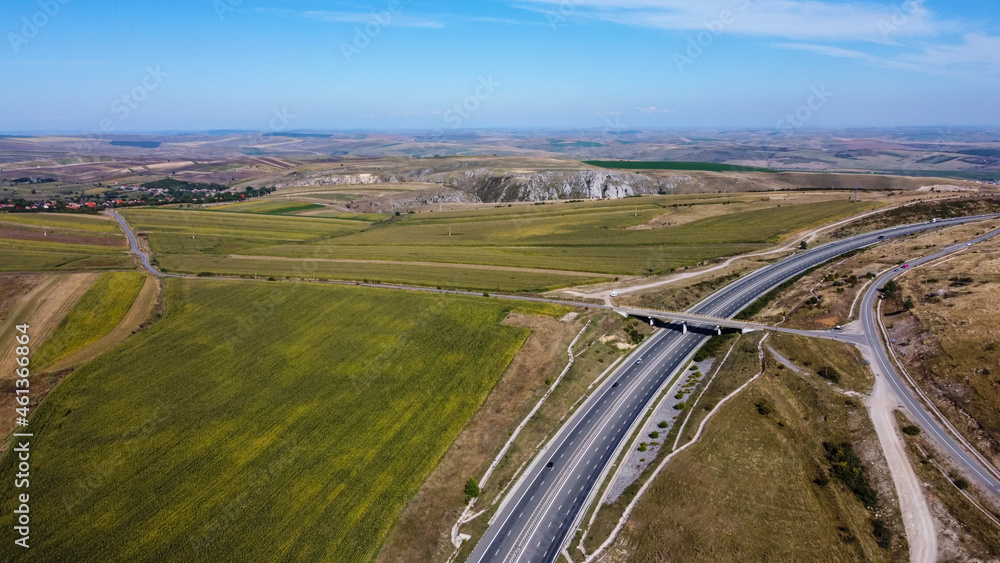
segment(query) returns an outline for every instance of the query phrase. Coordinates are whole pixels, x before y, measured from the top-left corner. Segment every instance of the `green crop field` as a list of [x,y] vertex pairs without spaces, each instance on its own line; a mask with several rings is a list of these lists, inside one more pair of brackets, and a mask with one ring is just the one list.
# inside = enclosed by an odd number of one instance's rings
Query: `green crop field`
[[678,170],[724,172],[754,172],[775,173],[779,171],[767,168],[703,162],[659,161],[615,161],[594,160],[590,161],[583,161],[584,164],[605,168],[633,170],[637,169],[656,170]]
[[289,260],[264,257],[227,257],[215,255],[164,255],[159,258],[160,265],[167,272],[192,274],[207,273],[227,275],[285,278],[328,279],[436,286],[452,289],[466,289],[478,291],[496,291],[515,292],[520,291],[541,292],[565,286],[609,281],[611,278],[597,274],[585,277],[551,272],[539,272],[512,270],[479,269],[445,264],[420,264],[365,262],[338,262],[307,260]]
[[366,221],[323,218],[289,217],[205,211],[130,209],[121,212],[136,230],[147,234],[154,253],[227,253],[266,244],[283,244],[291,242],[315,241],[359,231],[367,227]]
[[7,223],[13,223],[18,225],[40,227],[47,227],[51,229],[68,229],[104,233],[121,233],[117,222],[102,217],[77,214],[33,213],[7,213],[0,215],[0,225]]
[[121,322],[132,305],[147,278],[141,273],[116,273],[110,272],[102,274],[73,307],[48,339],[33,352],[32,364],[35,371],[43,369],[58,360],[84,348],[88,345],[99,340]]
[[0,238],[0,271],[35,271],[132,268],[132,263],[125,249],[104,246],[52,243],[13,239]]
[[438,262],[449,264],[483,264],[522,268],[534,268],[589,272],[608,275],[627,274],[643,274],[661,272],[706,260],[748,252],[762,248],[759,244],[741,245],[677,245],[572,247],[568,246],[494,246],[486,247],[464,246],[397,245],[361,246],[341,245],[332,241],[325,243],[260,247],[243,251],[245,255],[278,256],[311,259],[317,258],[387,260]]
[[217,211],[260,214],[271,215],[292,215],[298,212],[312,210],[323,209],[325,206],[318,204],[299,202],[290,202],[275,200],[261,200],[214,206],[210,207],[211,211]]
[[[31,552],[6,541],[0,547],[0,559],[7,561],[333,561],[371,561],[402,510],[503,373],[529,331],[499,324],[509,309],[556,316],[566,313],[562,307],[509,302],[492,298],[450,296],[327,285],[168,279],[165,316],[157,324],[79,369],[56,387],[31,417],[29,428],[40,438],[31,443]],[[0,527],[12,531],[15,494],[15,452],[10,449],[0,463]]]

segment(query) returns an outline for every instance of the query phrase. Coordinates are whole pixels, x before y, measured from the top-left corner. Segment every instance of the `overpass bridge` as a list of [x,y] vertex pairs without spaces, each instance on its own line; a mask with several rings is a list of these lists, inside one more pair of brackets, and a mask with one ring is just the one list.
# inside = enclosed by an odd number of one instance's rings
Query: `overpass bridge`
[[864,336],[836,330],[800,330],[723,317],[686,312],[630,307],[613,307],[614,311],[624,316],[638,318],[651,325],[678,330],[685,334],[690,330],[694,332],[722,334],[724,329],[739,330],[742,334],[758,331],[768,331],[841,341],[851,343],[861,343],[865,341]]

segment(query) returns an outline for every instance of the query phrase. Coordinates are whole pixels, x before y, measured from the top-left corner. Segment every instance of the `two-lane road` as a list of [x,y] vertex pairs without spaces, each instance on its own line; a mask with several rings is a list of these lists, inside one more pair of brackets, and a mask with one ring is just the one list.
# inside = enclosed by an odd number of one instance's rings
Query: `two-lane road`
[[[553,562],[573,534],[601,482],[643,413],[694,352],[709,336],[703,333],[662,330],[656,333],[589,397],[557,432],[508,492],[468,561],[473,562]],[[795,255],[751,273],[702,301],[690,312],[721,317],[731,317],[776,286],[797,275],[842,254],[890,239],[923,231],[998,216],[992,215],[954,219],[897,227],[829,243]]]
[[931,255],[914,260],[908,264],[909,268],[896,268],[881,275],[867,290],[862,300],[862,325],[875,359],[875,364],[871,366],[876,375],[885,377],[917,424],[939,444],[956,464],[996,498],[1000,500],[1000,480],[995,469],[991,469],[988,462],[977,452],[963,447],[914,396],[889,357],[887,348],[889,344],[882,341],[880,329],[878,325],[876,306],[881,288],[892,279],[904,273],[910,268],[924,264],[965,249],[979,242],[1000,235],[1000,228],[975,238],[968,242],[956,244]]

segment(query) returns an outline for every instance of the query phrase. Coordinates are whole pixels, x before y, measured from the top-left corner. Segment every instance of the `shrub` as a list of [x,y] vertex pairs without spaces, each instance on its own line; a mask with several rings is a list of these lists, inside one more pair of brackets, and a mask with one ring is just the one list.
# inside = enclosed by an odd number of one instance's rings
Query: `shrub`
[[771,413],[773,409],[770,404],[765,399],[755,404],[755,405],[759,414],[763,415],[767,415]]
[[821,472],[817,478],[813,480],[813,483],[821,487],[825,487],[829,482],[829,478],[825,473]]
[[817,374],[821,377],[830,381],[834,383],[840,383],[840,373],[832,367],[828,366],[824,367],[817,371]]
[[641,442],[638,448],[638,451],[643,452],[647,451],[648,447],[648,446],[646,442]]
[[953,482],[956,487],[963,491],[968,489],[970,485],[969,481],[961,477],[953,477]]
[[659,432],[655,431],[654,431],[649,434],[649,436],[650,438],[655,439],[659,438]]
[[464,494],[470,498],[474,498],[479,496],[481,491],[477,481],[475,478],[470,477],[466,483],[464,487]]
[[873,534],[879,547],[885,550],[889,550],[891,548],[892,540],[892,533],[881,519],[872,520]]
[[823,446],[827,453],[827,457],[831,466],[831,473],[849,488],[862,503],[870,510],[875,508],[878,503],[877,494],[871,486],[862,463],[856,454],[851,444],[846,442],[839,445],[824,441]]
[[915,425],[910,424],[902,428],[903,432],[908,435],[913,436],[919,435],[921,432],[921,428]]
[[662,429],[665,429],[669,427],[669,423],[668,422],[664,420],[665,421],[661,421],[657,426]]

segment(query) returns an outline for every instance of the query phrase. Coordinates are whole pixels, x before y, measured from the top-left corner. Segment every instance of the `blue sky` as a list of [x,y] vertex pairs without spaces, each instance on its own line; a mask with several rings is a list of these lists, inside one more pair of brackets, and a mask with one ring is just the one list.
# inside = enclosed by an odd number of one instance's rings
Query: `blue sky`
[[6,86],[0,90],[0,131],[112,132],[222,129],[283,130],[306,129],[428,129],[506,127],[544,127],[606,129],[698,127],[1000,126],[1000,4],[995,0],[912,0],[859,2],[836,0],[553,0],[324,2],[299,0],[196,0],[112,2],[93,0],[6,0],[0,8],[0,66]]

